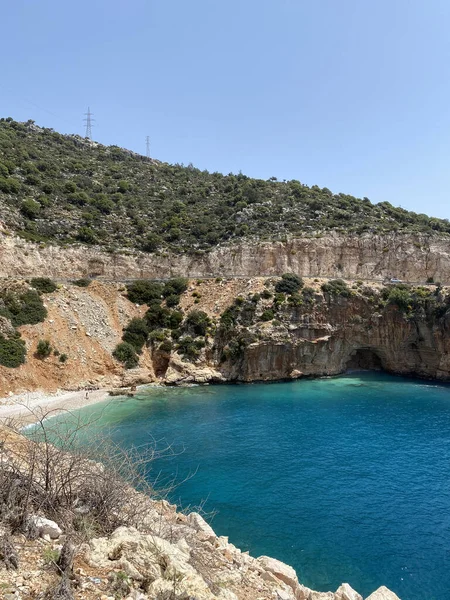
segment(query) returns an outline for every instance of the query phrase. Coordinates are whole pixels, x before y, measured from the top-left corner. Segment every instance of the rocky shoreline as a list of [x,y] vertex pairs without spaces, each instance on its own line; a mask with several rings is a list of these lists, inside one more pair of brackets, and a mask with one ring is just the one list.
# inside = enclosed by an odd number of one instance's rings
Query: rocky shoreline
[[[178,512],[175,506],[164,500],[153,500],[132,489],[128,489],[126,503],[121,510],[127,512],[126,506],[139,505],[139,527],[119,526],[109,535],[98,536],[94,533],[82,542],[72,544],[70,533],[63,523],[58,524],[41,511],[27,517],[27,528],[33,528],[34,536],[17,532],[10,534],[0,522],[0,591],[2,600],[26,600],[30,598],[57,597],[44,594],[58,586],[59,577],[65,578],[75,600],[115,600],[118,596],[130,600],[186,600],[191,597],[200,600],[362,600],[362,596],[345,583],[334,592],[318,592],[301,585],[293,568],[268,556],[253,557],[237,548],[224,537],[219,537],[201,515],[195,512],[187,514]],[[33,443],[26,440],[8,428],[0,428],[2,466],[9,464],[11,468],[17,468],[18,449]],[[379,587],[366,600],[399,600],[397,595],[384,587]],[[61,564],[60,557],[71,547],[70,567],[63,575],[53,566]],[[81,503],[77,509],[87,518],[89,511],[88,505]],[[26,462],[23,451],[20,460],[20,469],[26,473]]]

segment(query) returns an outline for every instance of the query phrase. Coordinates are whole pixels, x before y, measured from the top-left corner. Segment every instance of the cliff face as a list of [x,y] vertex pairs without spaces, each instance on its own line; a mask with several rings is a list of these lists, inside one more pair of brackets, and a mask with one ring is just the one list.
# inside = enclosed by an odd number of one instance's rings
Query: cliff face
[[252,277],[292,272],[307,277],[338,277],[362,279],[382,279],[388,277],[396,277],[409,281],[424,282],[431,277],[443,283],[450,281],[450,238],[442,236],[417,235],[405,234],[346,236],[331,234],[320,237],[300,238],[282,242],[244,242],[216,248],[210,252],[196,255],[150,254],[135,252],[111,254],[94,247],[76,246],[62,247],[33,244],[4,233],[0,235],[0,277],[15,277],[46,276],[58,279],[74,279],[87,276],[94,276],[120,280],[135,278],[167,278],[173,276],[206,277],[210,276],[233,277]]
[[[26,342],[27,354],[26,363],[17,368],[7,368],[0,365],[0,397],[11,393],[37,390],[54,391],[60,388],[69,389],[76,389],[87,386],[117,386],[131,382],[145,382],[153,380],[153,367],[148,351],[144,351],[141,360],[141,368],[129,373],[112,357],[112,351],[121,338],[123,328],[132,318],[141,316],[145,311],[145,307],[137,307],[127,300],[115,284],[101,284],[94,282],[87,288],[62,285],[56,292],[42,296],[48,313],[46,320],[36,325],[26,325],[19,328],[22,339]],[[52,346],[60,355],[53,354],[43,360],[35,356],[38,340],[48,340]],[[60,363],[59,356],[64,353],[68,358],[67,363]]]
[[246,381],[296,378],[302,376],[335,375],[350,369],[378,369],[397,374],[444,380],[450,380],[450,314],[433,321],[422,318],[407,319],[394,305],[381,313],[371,310],[363,300],[338,298],[331,306],[324,307],[307,319],[295,312],[291,314],[288,327],[281,326],[270,328],[266,339],[249,345],[241,359],[230,366],[225,372],[226,378]]
[[[0,395],[35,390],[77,389],[84,386],[117,387],[134,383],[160,382],[169,384],[233,381],[263,381],[338,374],[350,369],[373,368],[400,374],[450,381],[450,308],[448,289],[432,286],[417,288],[424,300],[418,307],[407,306],[404,310],[384,299],[383,293],[390,290],[380,285],[349,284],[345,295],[322,292],[323,279],[305,279],[305,292],[295,297],[284,296],[275,307],[274,279],[243,279],[192,281],[181,298],[180,309],[186,317],[192,310],[205,311],[211,323],[201,351],[192,358],[187,358],[172,339],[172,351],[161,351],[158,342],[149,342],[139,357],[139,367],[128,370],[112,357],[112,351],[121,339],[123,330],[133,317],[143,317],[148,307],[135,305],[127,299],[125,288],[119,284],[93,282],[87,289],[65,284],[43,298],[49,314],[44,322],[18,328],[27,346],[27,362],[17,368],[0,367]],[[53,348],[69,357],[63,365],[54,354],[42,360],[34,355],[40,339],[48,339]],[[234,326],[225,329],[220,316],[237,300],[242,303],[236,313]],[[164,335],[170,340],[171,334],[166,328]],[[267,311],[273,313],[267,321],[265,315]]]

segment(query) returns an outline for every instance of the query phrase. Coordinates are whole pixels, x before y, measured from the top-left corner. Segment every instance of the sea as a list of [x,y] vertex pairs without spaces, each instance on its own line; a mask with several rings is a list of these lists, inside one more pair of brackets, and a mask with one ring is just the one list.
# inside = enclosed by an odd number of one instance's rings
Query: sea
[[[319,591],[334,591],[344,581],[365,596],[384,584],[404,600],[448,600],[450,596],[450,385],[361,371],[334,378],[298,380],[294,382],[164,388],[142,387],[134,398],[119,397],[81,409],[74,420],[89,423],[84,444],[100,430],[125,449],[155,447],[159,453],[149,475],[163,491],[169,488],[169,499],[181,508],[203,511],[218,535],[228,536],[231,543],[255,556],[269,555],[295,567],[301,583]],[[67,423],[67,414],[56,418]]]

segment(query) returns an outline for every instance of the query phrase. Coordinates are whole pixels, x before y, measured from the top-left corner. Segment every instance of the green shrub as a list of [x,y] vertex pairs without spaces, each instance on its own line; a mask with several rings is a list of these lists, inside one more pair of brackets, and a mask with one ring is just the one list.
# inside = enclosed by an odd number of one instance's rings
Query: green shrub
[[275,291],[280,293],[291,294],[299,291],[304,284],[303,280],[298,276],[294,274],[290,273],[282,274],[281,280],[277,281],[275,285]]
[[274,317],[274,311],[270,309],[266,309],[262,314],[261,317],[260,317],[262,321],[266,322],[271,321]]
[[170,312],[169,321],[168,327],[172,330],[177,329],[179,328],[183,320],[183,312],[174,310]]
[[133,318],[128,324],[124,330],[122,340],[133,346],[137,353],[141,353],[142,349],[146,342],[148,337],[149,331],[147,323],[144,319],[138,318]]
[[67,354],[63,353],[59,356],[59,360],[62,364],[63,363],[67,362],[68,358]]
[[36,352],[36,356],[40,359],[44,359],[48,357],[49,357],[52,352],[52,347],[49,340],[39,340],[37,346]]
[[161,301],[164,286],[160,283],[154,282],[152,281],[140,280],[128,285],[127,286],[127,293],[130,301],[137,304],[145,304],[149,305],[155,301]]
[[27,198],[22,202],[21,209],[22,214],[27,218],[31,220],[37,219],[40,215],[41,207],[40,203],[30,198]]
[[402,287],[397,286],[390,289],[387,298],[388,304],[394,305],[398,307],[401,311],[406,313],[411,307],[413,301],[410,290]]
[[295,292],[288,297],[288,304],[292,306],[297,307],[301,306],[303,303],[303,299],[301,295]]
[[166,333],[162,330],[153,330],[149,335],[149,340],[152,342],[163,342],[166,338]]
[[28,290],[20,294],[9,291],[0,294],[0,298],[3,302],[3,307],[0,311],[0,315],[7,317],[15,327],[27,324],[36,324],[44,321],[47,315],[47,311],[43,304],[42,298],[36,290]]
[[31,279],[31,286],[41,293],[52,293],[57,289],[57,285],[50,279],[45,277],[35,278]]
[[139,362],[138,356],[133,346],[126,342],[122,342],[118,344],[113,352],[113,357],[117,359],[119,362],[123,363],[126,369],[131,369],[137,366]]
[[166,297],[166,303],[167,307],[172,308],[178,305],[180,301],[180,296],[178,295],[173,294]]
[[335,280],[331,280],[327,283],[323,283],[321,286],[322,291],[330,295],[334,296],[338,296],[349,297],[350,295],[350,290],[346,282],[341,279],[337,279]]
[[200,356],[201,350],[205,345],[204,340],[195,340],[190,336],[186,336],[179,339],[177,350],[182,354],[184,358],[194,360]]
[[166,298],[174,295],[179,296],[187,290],[188,286],[188,279],[179,277],[172,279],[165,283],[163,292],[163,296]]
[[91,280],[87,278],[81,278],[77,280],[74,280],[72,283],[77,286],[79,287],[86,288],[91,284]]
[[0,365],[10,368],[16,368],[25,363],[26,351],[25,343],[19,336],[19,334],[11,338],[7,338],[0,334]]
[[268,289],[264,289],[261,293],[261,297],[264,299],[269,299],[273,297],[273,295]]
[[186,330],[198,336],[204,336],[210,323],[210,320],[208,316],[204,311],[197,310],[193,310],[188,313],[185,323]]
[[144,316],[146,322],[149,329],[150,330],[161,328],[170,328],[171,324],[172,311],[169,309],[158,304],[152,304]]
[[171,341],[169,340],[165,340],[160,344],[159,349],[159,350],[166,353],[170,353],[172,350],[173,346]]

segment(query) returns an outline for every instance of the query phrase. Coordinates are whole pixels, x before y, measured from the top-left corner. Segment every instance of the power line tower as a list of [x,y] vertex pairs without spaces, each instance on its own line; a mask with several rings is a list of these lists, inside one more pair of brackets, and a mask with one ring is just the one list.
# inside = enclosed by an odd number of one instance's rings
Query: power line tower
[[92,119],[93,113],[90,112],[90,108],[88,106],[88,110],[86,114],[85,112],[86,118],[82,119],[84,120],[86,126],[86,130],[85,137],[89,139],[92,139],[92,122],[96,119]]
[[150,137],[148,136],[146,136],[146,154],[147,158],[150,158]]

